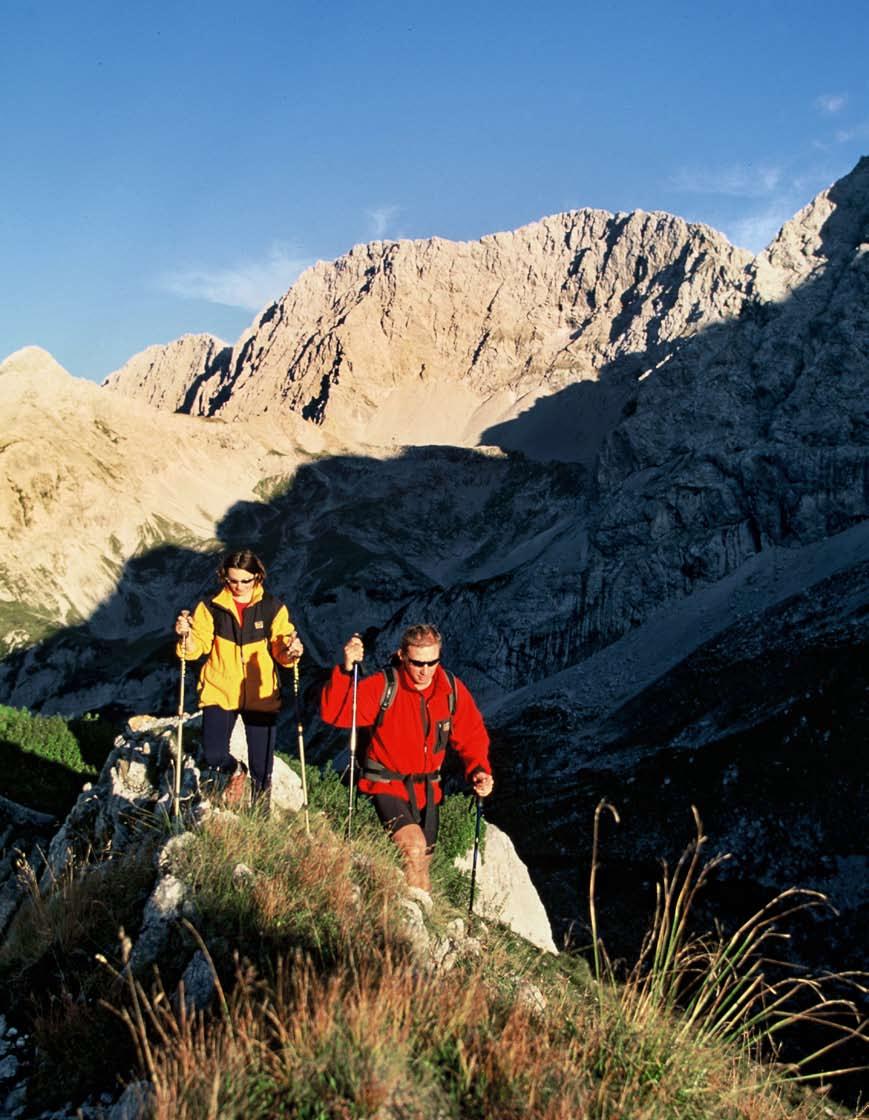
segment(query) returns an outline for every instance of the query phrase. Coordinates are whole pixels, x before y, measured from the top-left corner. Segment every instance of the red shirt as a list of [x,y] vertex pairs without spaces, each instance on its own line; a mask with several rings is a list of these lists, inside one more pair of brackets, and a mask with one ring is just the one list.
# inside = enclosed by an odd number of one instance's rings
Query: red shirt
[[[449,708],[450,683],[439,666],[430,687],[422,692],[414,689],[403,669],[397,671],[398,685],[393,702],[371,740],[367,755],[388,770],[402,774],[423,774],[438,770],[444,759],[444,750],[437,751],[439,725],[449,722],[449,744],[461,758],[468,776],[479,767],[490,773],[488,755],[489,737],[481,715],[467,687],[457,678],[455,711],[451,716]],[[321,717],[336,727],[350,728],[352,719],[352,676],[337,665],[321,694]],[[359,680],[357,691],[357,727],[372,726],[377,716],[384,688],[384,674],[379,672]],[[360,777],[359,788],[362,792],[388,794],[408,801],[407,789],[401,781],[375,781]],[[419,806],[425,805],[425,782],[414,782]],[[440,802],[443,796],[439,783],[435,788],[436,801]]]

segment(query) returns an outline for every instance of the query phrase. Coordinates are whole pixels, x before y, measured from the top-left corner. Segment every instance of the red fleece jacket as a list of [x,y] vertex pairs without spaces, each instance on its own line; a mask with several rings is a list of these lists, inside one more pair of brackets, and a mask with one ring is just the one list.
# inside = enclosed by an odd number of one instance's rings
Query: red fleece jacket
[[[489,738],[482,716],[466,686],[456,677],[456,709],[451,717],[449,707],[450,683],[442,668],[438,668],[430,687],[424,693],[415,690],[402,669],[397,671],[398,685],[393,702],[371,740],[367,756],[391,771],[407,775],[429,773],[441,767],[445,751],[436,751],[439,724],[449,722],[449,744],[461,758],[468,776],[480,767],[490,774],[488,754]],[[337,665],[321,694],[321,713],[323,720],[337,727],[350,728],[352,718],[352,676]],[[357,727],[373,726],[378,713],[385,683],[384,673],[379,672],[359,680],[357,692]],[[394,780],[377,782],[361,777],[359,787],[361,792],[386,794],[409,800],[404,783]],[[416,796],[420,808],[425,804],[425,782],[415,782]],[[443,799],[439,783],[435,795],[438,803]]]

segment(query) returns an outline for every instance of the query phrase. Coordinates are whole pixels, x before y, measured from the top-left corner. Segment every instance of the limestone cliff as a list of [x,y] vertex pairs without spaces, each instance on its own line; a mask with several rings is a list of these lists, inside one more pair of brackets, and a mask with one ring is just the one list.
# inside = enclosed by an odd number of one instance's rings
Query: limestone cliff
[[[581,210],[550,217],[511,233],[493,234],[477,242],[455,243],[439,239],[363,244],[333,263],[320,263],[306,272],[282,299],[265,311],[238,342],[228,363],[204,360],[195,368],[181,356],[172,379],[187,378],[186,394],[179,388],[172,401],[186,397],[185,410],[232,419],[266,411],[292,411],[350,444],[477,444],[484,429],[526,411],[536,399],[582,381],[596,380],[604,367],[630,354],[633,375],[667,355],[675,341],[693,335],[705,325],[737,314],[742,304],[749,256],[712,230],[662,213],[609,214],[601,211]],[[156,368],[144,378],[142,355],[112,379],[114,389],[158,397],[157,389],[144,387],[165,375]],[[589,457],[587,448],[571,447],[570,458]]]
[[232,349],[220,340],[209,334],[185,335],[166,345],[153,345],[130,359],[124,366],[108,375],[103,384],[105,388],[120,391],[125,395],[169,411],[188,412],[187,400],[199,377],[203,372],[226,368]]
[[838,533],[867,517],[869,361],[869,160],[863,160],[854,171],[787,225],[762,260],[778,271],[777,300],[769,301],[769,286],[754,284],[738,321],[714,327],[679,346],[671,361],[641,383],[596,463],[597,502],[592,516],[589,570],[594,572],[582,614],[590,635],[638,621],[645,613],[641,603],[670,599],[728,575],[753,555],[776,544],[799,545]]

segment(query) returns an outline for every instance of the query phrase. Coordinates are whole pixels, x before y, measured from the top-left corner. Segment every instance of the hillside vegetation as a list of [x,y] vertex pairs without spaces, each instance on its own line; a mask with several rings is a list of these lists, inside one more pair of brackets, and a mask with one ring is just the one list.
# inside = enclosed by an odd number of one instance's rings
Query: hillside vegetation
[[[182,832],[163,815],[143,811],[135,821],[139,839],[123,856],[93,855],[42,892],[34,884],[0,951],[0,1010],[15,1017],[36,1042],[26,1114],[128,1083],[140,1099],[141,1115],[163,1118],[416,1118],[666,1118],[670,1120],[771,1120],[853,1115],[800,1082],[818,1078],[817,1063],[784,1065],[772,1046],[782,1027],[797,1018],[846,1010],[800,980],[770,980],[763,962],[784,913],[818,899],[789,893],[730,938],[695,938],[688,933],[692,903],[705,878],[701,829],[681,865],[662,880],[658,911],[642,959],[626,977],[609,964],[597,924],[594,893],[598,851],[590,884],[591,968],[579,953],[543,954],[503,930],[467,917],[468,883],[451,870],[451,856],[469,843],[466,802],[452,798],[434,875],[433,910],[408,896],[391,847],[372,818],[360,810],[351,844],[345,837],[346,791],[336,777],[310,771],[310,833],[299,816],[211,808],[193,831]],[[137,963],[145,910],[158,862],[163,875],[184,885],[185,904],[153,966]],[[207,978],[205,999],[178,985],[191,956]],[[852,1044],[863,1028],[853,1022],[845,1029]],[[821,1066],[834,1068],[834,1051],[821,1055]]]
[[111,746],[115,733],[109,722],[97,716],[86,716],[70,719],[59,716],[40,716],[23,709],[0,705],[0,766],[4,775],[3,792],[13,800],[59,816],[65,815],[85,781],[96,776]]

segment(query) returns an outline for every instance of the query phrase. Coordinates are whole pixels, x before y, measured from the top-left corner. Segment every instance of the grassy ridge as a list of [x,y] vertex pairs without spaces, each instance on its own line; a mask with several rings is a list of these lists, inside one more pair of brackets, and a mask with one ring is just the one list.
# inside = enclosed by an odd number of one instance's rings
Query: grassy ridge
[[[426,951],[408,924],[403,882],[393,848],[364,807],[355,818],[353,844],[344,839],[347,793],[334,776],[310,769],[311,834],[298,816],[215,813],[169,855],[169,869],[187,888],[186,920],[177,923],[154,972],[135,973],[127,966],[154,871],[150,854],[165,837],[165,821],[141,819],[142,841],[134,855],[90,864],[21,911],[0,954],[0,989],[6,1009],[29,991],[30,1029],[40,1044],[33,1107],[139,1077],[148,1081],[146,1115],[168,1120],[204,1117],[409,1120],[482,1118],[548,1120],[811,1120],[854,1114],[799,1086],[800,1068],[757,1062],[769,1027],[788,1011],[764,976],[762,924],[732,940],[690,936],[687,915],[703,879],[702,832],[681,866],[663,879],[659,906],[642,961],[626,979],[617,979],[596,926],[592,877],[593,972],[578,957],[543,955],[512,935],[477,922],[466,932],[466,883],[456,896],[446,857],[433,869],[435,908],[427,920]],[[205,953],[217,992],[207,1016],[186,1011],[176,991],[182,970],[195,952]],[[454,799],[455,829],[461,837],[470,816],[462,799]]]

